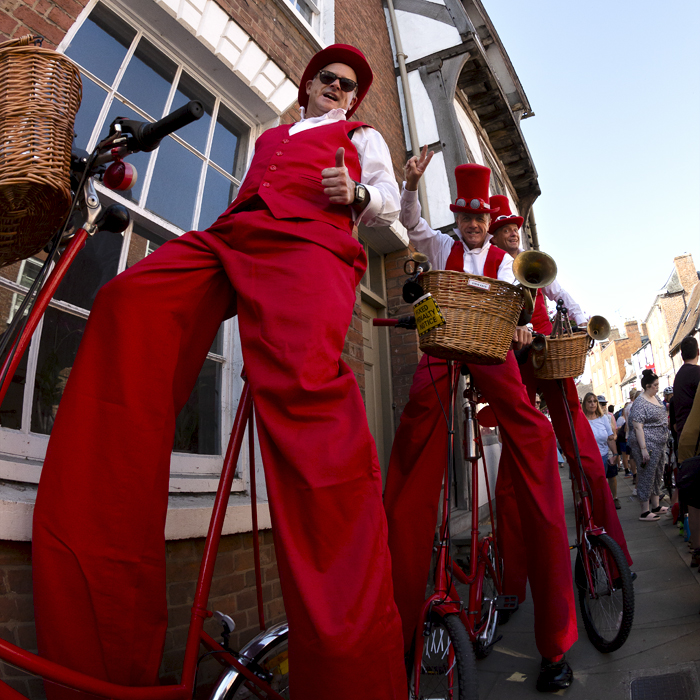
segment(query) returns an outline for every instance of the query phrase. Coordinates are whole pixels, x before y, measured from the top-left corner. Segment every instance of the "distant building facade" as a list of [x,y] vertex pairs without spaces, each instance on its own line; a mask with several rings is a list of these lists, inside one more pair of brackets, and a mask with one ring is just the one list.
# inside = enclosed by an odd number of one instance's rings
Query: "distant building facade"
[[596,395],[604,395],[609,403],[618,407],[624,403],[621,384],[626,375],[625,362],[630,360],[632,356],[642,345],[642,334],[645,334],[645,328],[642,324],[641,333],[638,321],[630,321],[625,323],[624,328],[625,334],[621,335],[617,328],[612,328],[608,340],[600,343],[595,343],[589,354],[589,363],[593,390]]

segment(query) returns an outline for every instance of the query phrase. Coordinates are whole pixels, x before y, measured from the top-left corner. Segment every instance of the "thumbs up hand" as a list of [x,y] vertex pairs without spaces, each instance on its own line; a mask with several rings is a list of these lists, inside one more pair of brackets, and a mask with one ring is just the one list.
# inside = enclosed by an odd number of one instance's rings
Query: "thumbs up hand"
[[339,204],[352,204],[355,198],[355,183],[349,176],[348,171],[344,163],[344,156],[345,152],[344,148],[339,147],[335,155],[335,166],[322,170],[322,179],[321,183],[324,188],[324,194],[328,195],[330,203]]

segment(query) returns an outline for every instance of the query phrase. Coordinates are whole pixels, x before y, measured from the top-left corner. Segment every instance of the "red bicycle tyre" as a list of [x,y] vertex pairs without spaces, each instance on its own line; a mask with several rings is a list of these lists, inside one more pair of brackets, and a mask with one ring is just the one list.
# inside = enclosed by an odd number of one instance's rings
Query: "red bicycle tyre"
[[[588,545],[584,541],[579,547],[575,568],[575,582],[578,593],[580,610],[588,637],[595,648],[603,653],[609,653],[618,649],[625,643],[632,627],[634,615],[634,589],[630,569],[620,546],[607,533],[596,536],[588,535]],[[587,557],[594,590],[590,588],[583,560],[583,556]],[[612,581],[611,562],[620,574]]]

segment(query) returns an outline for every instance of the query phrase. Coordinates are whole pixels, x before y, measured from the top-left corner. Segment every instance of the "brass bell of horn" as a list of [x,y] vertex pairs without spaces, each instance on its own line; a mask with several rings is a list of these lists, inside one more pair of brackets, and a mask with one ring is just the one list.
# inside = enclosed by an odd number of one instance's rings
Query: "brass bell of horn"
[[589,320],[587,326],[587,332],[589,336],[595,340],[602,341],[609,337],[611,329],[609,322],[602,316],[598,315],[594,315]]
[[530,289],[535,289],[547,286],[556,279],[557,267],[553,258],[542,251],[529,250],[518,254],[513,263],[513,274],[522,287],[525,304],[524,309],[527,314],[531,314],[534,308],[534,296]]
[[529,250],[518,254],[513,263],[513,272],[515,277],[523,286],[531,288],[539,288],[544,287],[550,284],[556,279],[557,271],[557,267],[553,258],[547,254],[541,251]]

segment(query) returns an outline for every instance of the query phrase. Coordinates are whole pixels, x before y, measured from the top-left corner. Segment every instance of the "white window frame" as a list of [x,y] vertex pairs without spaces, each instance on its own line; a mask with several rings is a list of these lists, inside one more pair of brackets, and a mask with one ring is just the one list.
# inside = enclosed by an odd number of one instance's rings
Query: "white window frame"
[[[335,21],[334,6],[335,0],[274,0],[277,4],[302,32],[306,38],[311,40],[315,47],[319,50],[333,43],[335,35]],[[300,2],[308,6],[313,15],[310,22],[302,15],[297,6]]]
[[[209,353],[207,357],[219,363],[222,370],[220,436],[221,455],[195,455],[172,452],[170,489],[171,493],[213,492],[216,488],[243,383],[240,377],[242,364],[237,318],[224,323],[222,355]],[[225,104],[248,129],[245,152],[240,155],[244,163],[249,162],[257,135],[269,125],[256,123],[231,95],[222,92],[221,88],[213,84],[188,57],[175,54],[157,30],[113,0],[90,0],[65,36],[57,50],[64,51],[99,1],[135,29],[136,35],[119,70],[121,79],[139,39],[143,36],[178,65],[177,74],[173,81],[164,113],[169,112],[180,75],[184,69],[216,98],[211,120],[215,123],[221,105]],[[0,478],[27,483],[38,483],[49,437],[30,431],[35,378],[43,323],[43,318],[36,330],[29,349],[26,382],[23,403],[22,427],[19,431],[0,427]],[[180,235],[185,231],[96,182],[103,203],[119,202],[129,209],[133,221],[125,232],[118,272],[124,269],[134,221],[167,240]],[[202,168],[193,218],[196,222],[200,214],[205,175],[209,165],[238,185],[238,180],[208,158],[214,129],[210,129],[204,154],[174,134],[175,141],[205,161],[206,166]],[[93,148],[105,126],[97,128],[106,115],[116,91],[92,75],[91,78],[108,93],[88,146]],[[239,462],[239,468],[243,467],[243,476],[235,479],[231,491],[244,491],[248,484],[247,466],[249,459],[244,447]],[[53,308],[83,318],[88,318],[88,310],[55,299],[49,304]],[[144,181],[140,202],[146,197],[156,160],[152,157]],[[0,285],[19,295],[27,290],[15,282],[0,277]],[[124,103],[144,118],[148,116],[142,109],[122,97]],[[157,119],[162,115],[149,115]],[[86,75],[90,72],[80,67]]]

